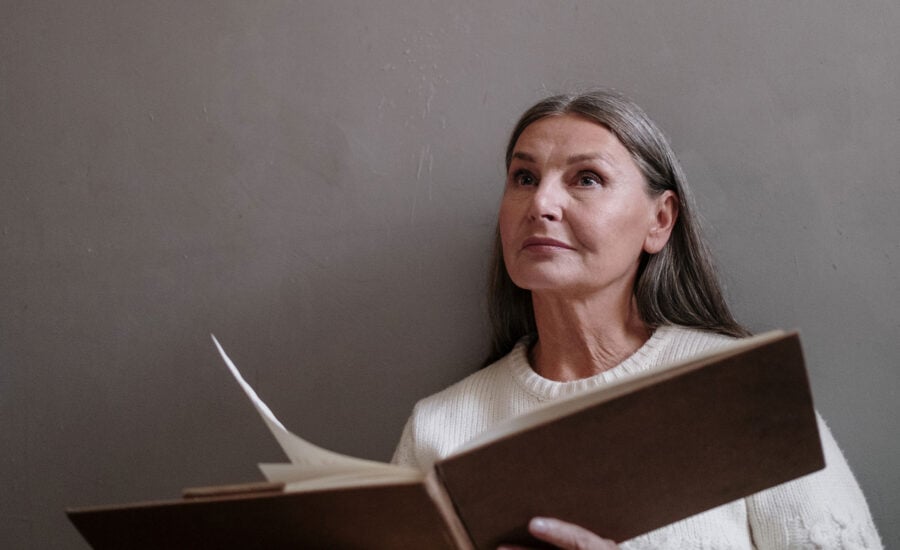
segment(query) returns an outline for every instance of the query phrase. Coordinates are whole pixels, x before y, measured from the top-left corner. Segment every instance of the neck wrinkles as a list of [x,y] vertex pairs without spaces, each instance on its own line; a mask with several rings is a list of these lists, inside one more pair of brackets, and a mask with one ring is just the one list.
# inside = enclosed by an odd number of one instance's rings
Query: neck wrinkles
[[595,298],[575,300],[534,293],[533,300],[538,337],[530,353],[530,362],[537,373],[547,379],[558,381],[570,381],[590,377],[614,367],[629,357],[649,339],[651,332],[640,318],[634,297],[630,294],[614,303],[604,302]]

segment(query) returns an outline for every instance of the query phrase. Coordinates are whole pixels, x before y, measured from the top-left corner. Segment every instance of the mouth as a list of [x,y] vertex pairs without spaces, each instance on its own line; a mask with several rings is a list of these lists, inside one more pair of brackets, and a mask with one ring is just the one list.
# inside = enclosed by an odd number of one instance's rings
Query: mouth
[[555,248],[559,249],[574,250],[574,247],[564,242],[545,237],[529,237],[523,242],[522,247],[523,250],[530,249],[550,249]]

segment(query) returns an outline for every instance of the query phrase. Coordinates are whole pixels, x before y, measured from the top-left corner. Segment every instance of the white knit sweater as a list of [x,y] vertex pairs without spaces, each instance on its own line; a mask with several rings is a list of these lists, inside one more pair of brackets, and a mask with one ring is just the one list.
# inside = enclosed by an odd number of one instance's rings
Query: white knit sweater
[[[819,427],[827,466],[824,470],[688,518],[621,544],[622,550],[647,549],[860,549],[882,548],[865,499],[830,431],[820,417]],[[589,378],[568,382],[557,382],[541,377],[529,366],[526,342],[521,342],[505,357],[444,390],[419,402],[407,424],[393,458],[395,463],[427,468],[435,461],[448,455],[461,444],[501,421],[533,410],[550,401],[602,386],[620,378],[686,358],[728,342],[728,337],[680,327],[660,327],[641,348],[618,366]]]

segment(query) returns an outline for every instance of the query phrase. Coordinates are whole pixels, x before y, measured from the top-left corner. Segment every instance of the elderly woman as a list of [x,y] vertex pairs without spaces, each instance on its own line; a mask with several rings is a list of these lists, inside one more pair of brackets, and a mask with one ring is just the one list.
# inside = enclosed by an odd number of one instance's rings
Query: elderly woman
[[[492,350],[485,368],[417,404],[395,453],[394,462],[424,467],[449,454],[457,446],[500,421],[531,411],[550,401],[600,387],[629,374],[652,369],[710,349],[748,333],[734,319],[723,298],[709,254],[698,231],[685,178],[665,137],[638,106],[615,93],[597,91],[580,95],[550,97],[524,113],[512,133],[506,153],[507,177],[498,217],[498,232],[491,287]],[[621,544],[625,548],[878,548],[882,547],[863,496],[827,426],[819,424],[827,465],[825,470],[692,517]],[[562,548],[617,548],[615,543],[559,519],[535,518],[529,526],[533,536]]]

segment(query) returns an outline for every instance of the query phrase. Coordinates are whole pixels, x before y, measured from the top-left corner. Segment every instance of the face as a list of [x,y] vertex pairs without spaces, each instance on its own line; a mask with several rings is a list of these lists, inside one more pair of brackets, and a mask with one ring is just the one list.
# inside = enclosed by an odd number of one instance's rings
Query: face
[[505,265],[514,283],[533,292],[549,292],[580,297],[604,291],[632,292],[641,252],[656,253],[665,245],[677,214],[677,202],[671,190],[657,196],[648,193],[646,181],[629,152],[614,134],[601,125],[575,115],[549,116],[532,124],[523,131],[515,145],[499,213],[499,226]]

